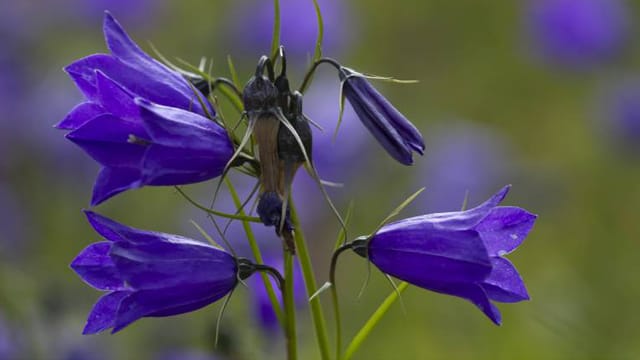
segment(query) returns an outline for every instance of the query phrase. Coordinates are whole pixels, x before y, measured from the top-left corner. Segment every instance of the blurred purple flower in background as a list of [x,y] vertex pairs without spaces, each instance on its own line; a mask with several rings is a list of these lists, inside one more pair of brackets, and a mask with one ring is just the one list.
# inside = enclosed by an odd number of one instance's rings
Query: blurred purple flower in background
[[7,360],[18,359],[18,349],[17,345],[8,323],[5,320],[1,312],[0,313],[0,359]]
[[[265,286],[260,276],[253,276],[249,281],[249,288],[251,292],[251,302],[254,313],[259,324],[265,335],[270,336],[281,334],[279,324],[275,313],[273,309]],[[307,302],[306,290],[304,286],[302,273],[297,260],[294,266],[294,301],[298,311],[303,310]],[[282,273],[284,268],[282,255],[271,250],[263,254],[265,263],[275,268]],[[279,300],[282,304],[281,292],[278,290],[276,282],[271,278],[269,278]]]
[[[253,55],[257,52],[264,53],[269,51],[273,29],[274,11],[272,2],[260,0],[248,0],[244,1],[235,1],[237,8],[233,10],[229,26],[231,28],[228,33],[233,34],[230,45],[247,54]],[[285,46],[288,56],[301,61],[306,60],[306,56],[313,54],[317,35],[317,23],[315,9],[312,1],[286,0],[280,0],[281,20],[281,44]],[[318,0],[322,12],[324,23],[324,31],[323,52],[334,56],[342,51],[349,44],[355,30],[353,18],[350,14],[349,2],[338,0]]]
[[419,206],[420,209],[431,211],[452,211],[460,209],[468,191],[470,203],[479,201],[498,186],[506,181],[512,165],[509,156],[511,152],[509,145],[505,138],[490,128],[483,125],[460,121],[448,121],[445,125],[441,125],[427,131],[430,155],[422,161],[416,174],[416,187],[427,187]]
[[525,20],[528,34],[533,44],[533,49],[542,59],[551,64],[572,68],[586,68],[596,65],[620,55],[630,38],[630,25],[629,10],[624,0],[530,0],[526,6]]
[[518,207],[498,206],[510,189],[508,185],[481,205],[467,211],[431,214],[405,219],[385,225],[368,240],[356,240],[354,250],[360,255],[366,257],[383,272],[420,287],[437,292],[463,298],[471,302],[481,310],[496,324],[501,324],[501,314],[491,301],[512,303],[530,299],[524,284],[514,265],[502,256],[512,252],[523,242],[534,224],[536,216]]
[[600,117],[598,124],[598,133],[607,135],[610,143],[622,150],[627,150],[636,155],[640,155],[640,77],[634,77],[626,80],[609,88],[599,102],[602,109],[597,112]]
[[22,255],[26,247],[28,247],[31,239],[29,235],[30,230],[23,205],[20,203],[15,190],[7,184],[0,182],[0,230],[0,260],[9,262],[18,258]]
[[86,283],[95,288],[107,292],[94,306],[88,318],[83,334],[93,334],[112,328],[112,332],[117,332],[142,317],[159,317],[176,315],[197,310],[214,302],[230,293],[236,286],[239,274],[235,258],[228,253],[210,245],[175,235],[141,230],[128,227],[90,211],[86,211],[87,218],[94,229],[108,241],[94,243],[86,248],[74,259],[71,266]]

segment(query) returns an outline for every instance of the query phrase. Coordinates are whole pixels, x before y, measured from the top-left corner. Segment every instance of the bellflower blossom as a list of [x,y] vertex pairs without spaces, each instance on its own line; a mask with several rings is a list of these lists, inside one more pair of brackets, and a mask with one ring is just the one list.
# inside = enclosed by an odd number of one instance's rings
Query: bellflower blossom
[[490,301],[505,302],[517,302],[530,299],[524,284],[513,264],[503,256],[513,251],[522,243],[534,224],[536,216],[518,207],[498,206],[509,190],[508,185],[481,205],[466,211],[430,214],[401,220],[384,226],[367,240],[356,240],[352,248],[360,255],[366,257],[383,272],[417,286],[433,291],[463,298],[473,303],[496,324],[501,324],[501,313]]
[[93,212],[85,211],[86,215],[93,228],[108,241],[98,242],[87,247],[73,260],[71,267],[85,282],[95,288],[106,292],[93,307],[83,333],[92,334],[110,329],[115,333],[142,317],[164,317],[194,311],[218,300],[231,292],[241,277],[236,259],[228,253],[213,246],[175,235],[141,230],[128,227]]
[[[147,57],[124,34],[108,14],[105,21],[105,32],[113,52],[134,63],[130,68],[116,57],[105,55],[93,55],[69,66],[67,70],[89,100],[77,106],[57,127],[72,130],[66,137],[78,145],[103,166],[94,187],[91,205],[96,205],[123,191],[147,185],[176,185],[200,182],[219,176],[233,153],[233,147],[225,129],[213,121],[201,115],[207,113],[208,105],[196,105],[189,97],[196,96],[185,80],[162,65]],[[150,72],[158,77],[150,83],[144,78],[147,64]],[[116,41],[112,32],[120,36]]]
[[534,47],[543,59],[553,64],[572,67],[588,67],[609,59],[619,54],[630,35],[629,9],[625,5],[624,0],[530,0],[526,10],[526,23],[528,34],[533,42]]
[[422,155],[425,148],[423,137],[411,122],[403,115],[381,94],[369,83],[365,76],[345,67],[340,67],[340,78],[343,84],[343,93],[364,125],[392,157],[404,165],[409,165],[413,163],[412,155],[414,151]]

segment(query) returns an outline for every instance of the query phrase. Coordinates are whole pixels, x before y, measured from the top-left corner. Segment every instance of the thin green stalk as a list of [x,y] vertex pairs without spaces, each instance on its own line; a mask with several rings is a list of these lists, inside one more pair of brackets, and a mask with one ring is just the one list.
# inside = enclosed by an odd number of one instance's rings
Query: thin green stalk
[[284,304],[287,327],[286,331],[287,335],[287,352],[289,360],[295,360],[297,357],[297,340],[295,315],[294,292],[293,261],[293,256],[291,252],[284,250],[284,270],[285,274],[284,299]]
[[238,214],[230,214],[223,212],[217,211],[206,207],[198,203],[184,192],[180,187],[176,186],[175,185],[175,189],[190,203],[199,209],[211,214],[225,218],[257,223],[262,223],[258,217],[254,217],[246,216]]
[[394,302],[398,299],[400,295],[407,287],[409,283],[402,282],[382,303],[356,335],[349,345],[342,360],[349,360],[357,350],[386,313]]
[[[296,212],[294,203],[290,201],[290,213],[295,230],[294,235],[295,244],[298,252],[301,268],[305,282],[305,287],[309,297],[313,295],[317,288],[317,285],[310,257],[305,239],[301,229],[301,225]],[[317,341],[320,351],[322,360],[330,360],[330,350],[325,318],[319,297],[314,297],[310,302],[311,313]]]
[[[351,249],[350,244],[344,244],[336,249],[333,254],[331,260],[329,280],[331,284],[331,292],[334,311],[335,330],[336,334],[335,338],[336,342],[336,359],[338,360],[341,358],[342,344],[342,331],[340,310],[335,273],[336,273],[337,263],[340,254],[347,250]],[[337,237],[340,241],[341,234]]]
[[[286,325],[281,307],[269,277],[266,273],[260,271],[260,276],[261,276],[265,286],[273,309],[282,328],[286,330]],[[264,261],[249,222],[243,219],[242,223],[254,257],[258,264],[264,264]],[[242,203],[233,185],[229,179],[225,177],[225,182],[229,190],[235,205],[239,209],[239,214],[244,216],[245,214],[244,210],[242,210]]]
[[322,57],[322,45],[323,41],[324,29],[323,19],[319,5],[317,0],[313,0],[313,2],[316,14],[317,20],[318,29],[318,33],[315,47],[314,58],[313,57],[314,62],[318,60]]
[[272,39],[271,50],[270,54],[272,59],[275,59],[278,55],[280,43],[280,7],[279,0],[274,0],[274,23]]

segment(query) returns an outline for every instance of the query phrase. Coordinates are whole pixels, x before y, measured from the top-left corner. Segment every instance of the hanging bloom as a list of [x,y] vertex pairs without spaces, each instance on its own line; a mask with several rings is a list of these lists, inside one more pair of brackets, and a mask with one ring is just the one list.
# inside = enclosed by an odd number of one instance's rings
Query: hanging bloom
[[218,300],[231,292],[237,284],[239,278],[246,278],[251,274],[243,272],[235,258],[226,252],[212,246],[176,235],[140,230],[128,227],[90,211],[85,211],[86,216],[95,230],[108,241],[94,243],[83,250],[71,263],[72,269],[87,283],[93,287],[106,292],[93,307],[83,332],[85,334],[93,334],[109,329],[114,333],[143,317],[164,317],[194,311]]
[[104,27],[106,40],[112,55],[98,54],[79,60],[68,66],[66,70],[88,100],[78,105],[56,127],[72,131],[66,136],[103,166],[94,187],[91,205],[94,206],[123,191],[147,185],[178,185],[204,181],[219,176],[233,153],[233,146],[225,130],[220,125],[204,116],[215,114],[209,104],[177,73],[149,57],[136,46],[112,17],[107,12]]
[[498,206],[509,190],[508,185],[481,205],[466,211],[430,214],[402,220],[384,226],[368,240],[356,240],[352,248],[360,255],[366,257],[383,272],[420,287],[437,292],[463,298],[471,302],[481,310],[496,324],[501,324],[501,313],[490,301],[505,302],[517,302],[530,299],[524,284],[514,265],[502,256],[513,251],[522,243],[534,224],[536,216],[518,207]]
[[528,34],[532,41],[535,49],[543,59],[553,64],[572,68],[581,67],[589,67],[610,59],[618,55],[626,44],[630,34],[629,10],[623,0],[530,0],[526,10],[526,19]]
[[369,83],[365,76],[345,67],[340,67],[340,77],[343,83],[343,93],[362,122],[376,139],[394,159],[405,165],[409,165],[413,163],[412,155],[413,151],[423,154],[425,147],[423,137],[413,124],[408,120],[381,94]]
[[94,117],[103,113],[99,108],[102,103],[97,83],[97,71],[101,72],[119,85],[132,95],[141,97],[158,104],[175,107],[193,112],[203,116],[213,116],[215,112],[202,95],[196,91],[192,85],[177,72],[152,58],[141,50],[132,40],[116,20],[107,12],[104,19],[103,29],[107,46],[112,54],[94,54],[78,60],[67,66],[65,70],[88,100],[76,106],[62,122],[56,126],[61,129],[72,130]]

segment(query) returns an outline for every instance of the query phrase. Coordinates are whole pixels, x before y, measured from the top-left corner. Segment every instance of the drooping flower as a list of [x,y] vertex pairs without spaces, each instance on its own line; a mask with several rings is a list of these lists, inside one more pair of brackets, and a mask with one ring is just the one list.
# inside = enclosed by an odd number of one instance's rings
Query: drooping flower
[[530,0],[526,8],[525,20],[529,36],[537,53],[546,61],[555,65],[574,68],[584,68],[599,64],[620,54],[630,34],[629,10],[623,0]]
[[503,256],[513,251],[523,242],[536,220],[536,216],[518,207],[498,206],[509,190],[508,185],[481,205],[466,211],[430,214],[401,220],[384,226],[368,240],[356,240],[353,249],[360,255],[366,257],[383,272],[417,286],[433,291],[463,298],[474,304],[496,324],[501,324],[501,313],[491,301],[504,302],[517,302],[530,299],[524,284],[512,263]]
[[83,334],[93,334],[109,329],[114,333],[143,317],[159,317],[175,315],[196,310],[214,302],[228,294],[233,290],[239,279],[251,275],[239,268],[239,264],[233,256],[224,251],[209,245],[176,235],[141,230],[128,227],[93,212],[85,211],[91,226],[108,241],[94,243],[83,250],[71,263],[73,270],[87,283],[97,289],[107,292],[95,304],[89,316]]
[[213,114],[212,108],[180,75],[144,54],[127,36],[108,13],[105,18],[105,36],[113,55],[96,54],[77,61],[66,69],[88,100],[76,106],[57,127],[61,129],[73,130],[66,136],[103,166],[95,184],[91,204],[96,205],[123,191],[147,185],[178,185],[204,181],[219,176],[233,153],[233,146],[226,132],[220,125],[204,116]]
[[381,94],[369,83],[365,76],[345,67],[340,67],[340,75],[343,85],[343,93],[362,122],[376,139],[393,158],[405,165],[410,165],[414,162],[411,154],[415,151],[422,155],[425,148],[423,137],[413,124],[403,115]]

